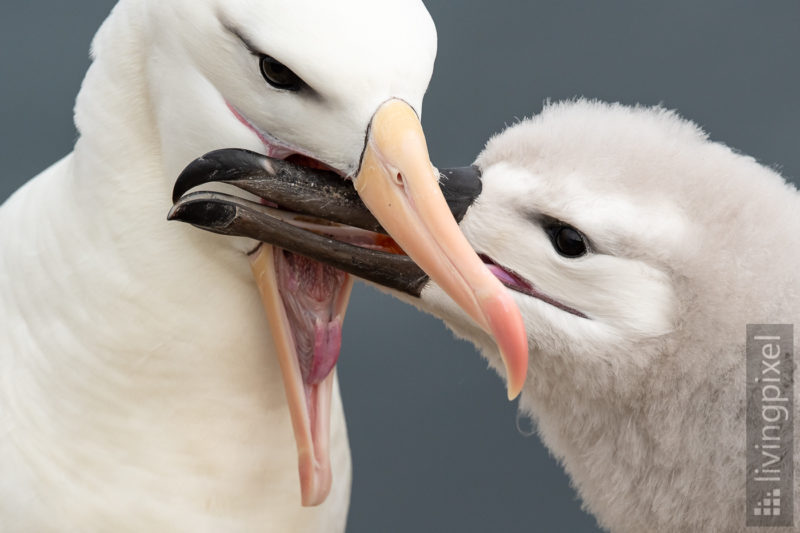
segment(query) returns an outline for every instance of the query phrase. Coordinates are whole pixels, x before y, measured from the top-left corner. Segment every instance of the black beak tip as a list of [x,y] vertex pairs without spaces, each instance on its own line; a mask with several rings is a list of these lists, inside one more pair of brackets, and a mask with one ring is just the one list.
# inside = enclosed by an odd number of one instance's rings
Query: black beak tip
[[192,200],[189,196],[187,199],[174,205],[170,210],[167,216],[167,220],[172,221],[181,221],[201,228],[210,229],[220,229],[229,226],[236,216],[237,212],[236,206],[224,202],[207,199]]
[[254,172],[263,172],[270,168],[266,157],[258,153],[242,149],[231,148],[211,151],[188,164],[176,180],[173,191],[172,200],[174,204],[190,189],[203,184],[216,181],[224,181],[241,177]]
[[176,181],[173,189],[172,200],[175,204],[185,192],[197,186],[210,181],[215,173],[215,169],[208,157],[210,153],[194,160],[183,169]]

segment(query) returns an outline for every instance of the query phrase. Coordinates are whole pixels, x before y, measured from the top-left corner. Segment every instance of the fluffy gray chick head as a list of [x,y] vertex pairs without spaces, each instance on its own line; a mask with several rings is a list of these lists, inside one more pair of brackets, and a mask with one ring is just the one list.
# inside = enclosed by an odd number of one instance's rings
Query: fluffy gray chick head
[[[483,171],[483,190],[460,225],[473,247],[490,261],[529,286],[531,294],[514,293],[525,320],[531,353],[526,394],[549,396],[580,393],[590,398],[640,397],[644,390],[668,389],[680,381],[701,379],[710,366],[728,367],[740,359],[746,323],[781,319],[781,303],[763,292],[771,283],[797,288],[797,276],[788,272],[790,263],[776,264],[764,252],[784,245],[787,230],[798,236],[798,193],[776,173],[718,143],[711,142],[697,126],[662,108],[636,108],[585,101],[548,105],[540,115],[517,124],[491,139],[476,161]],[[504,371],[494,344],[467,320],[435,284],[423,290],[423,305],[445,319],[456,333],[475,341],[499,373]]]

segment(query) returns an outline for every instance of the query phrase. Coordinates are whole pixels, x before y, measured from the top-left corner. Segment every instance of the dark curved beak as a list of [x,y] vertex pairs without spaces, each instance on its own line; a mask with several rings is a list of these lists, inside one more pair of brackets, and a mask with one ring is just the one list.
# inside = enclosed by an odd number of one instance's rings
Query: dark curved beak
[[[352,183],[333,172],[304,167],[242,149],[224,149],[211,152],[190,163],[179,176],[173,191],[174,204],[167,218],[182,221],[214,233],[252,238],[319,261],[371,282],[418,297],[429,278],[399,247],[386,245],[391,240],[379,223],[362,202]],[[480,170],[475,166],[440,170],[440,188],[455,220],[459,223],[481,191]],[[213,192],[184,193],[194,188],[212,182],[227,183],[264,199],[265,205],[226,194]]]

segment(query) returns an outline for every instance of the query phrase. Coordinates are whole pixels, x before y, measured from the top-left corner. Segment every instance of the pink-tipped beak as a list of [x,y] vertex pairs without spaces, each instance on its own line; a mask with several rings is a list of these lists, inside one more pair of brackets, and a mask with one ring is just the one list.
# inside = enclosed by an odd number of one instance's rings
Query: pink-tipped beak
[[521,315],[509,291],[491,274],[464,237],[450,211],[438,185],[438,173],[430,162],[425,139],[419,119],[412,108],[402,100],[392,99],[383,104],[373,116],[360,170],[354,180],[356,189],[364,203],[392,237],[415,262],[483,329],[492,335],[500,350],[507,372],[509,400],[515,398],[521,390],[527,373],[528,353],[527,340]]

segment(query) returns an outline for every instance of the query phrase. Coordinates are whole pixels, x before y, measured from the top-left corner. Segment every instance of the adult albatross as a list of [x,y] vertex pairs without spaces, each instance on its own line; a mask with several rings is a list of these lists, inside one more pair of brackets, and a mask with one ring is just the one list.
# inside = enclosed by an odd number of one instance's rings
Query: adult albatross
[[[542,439],[563,464],[585,504],[602,526],[614,532],[743,531],[755,504],[746,502],[745,355],[746,324],[792,324],[800,319],[800,272],[796,267],[800,251],[800,193],[774,171],[709,139],[697,126],[668,111],[582,101],[550,105],[538,116],[515,125],[491,140],[477,161],[471,182],[466,172],[441,183],[467,238],[498,278],[512,290],[524,317],[530,348],[528,375],[519,408],[535,419]],[[306,209],[302,217],[273,210],[257,212],[235,204],[235,216],[216,219],[212,231],[248,234],[274,242],[277,224],[291,223],[291,232],[313,230],[316,244],[295,235],[283,238],[280,245],[345,268],[341,257],[357,256],[368,267],[353,272],[389,289],[401,298],[444,319],[456,333],[473,341],[502,375],[504,369],[492,340],[434,283],[402,256],[384,251],[354,247],[369,240],[362,209],[353,208],[349,218],[362,229],[336,227],[335,231],[308,221],[315,209]],[[762,463],[774,474],[779,456],[767,454],[792,440],[786,423],[767,429]],[[800,508],[800,493],[782,493],[782,514]],[[763,360],[763,377],[774,381],[776,362]],[[793,399],[786,388],[783,400],[794,400],[793,416],[798,415],[800,388],[795,387]],[[800,461],[793,461],[794,480],[800,479]],[[772,421],[785,420],[774,410],[765,413]],[[333,253],[328,238],[336,239],[339,254]],[[214,202],[209,198],[186,199],[182,202]],[[217,199],[212,205],[234,205],[227,199]],[[777,391],[755,392],[777,399]],[[259,223],[244,227],[244,216]],[[267,198],[279,185],[263,189]],[[304,205],[317,203],[310,195]]]
[[[296,256],[279,254],[248,239],[230,241],[164,220],[179,170],[199,154],[215,148],[239,145],[308,167],[324,167],[354,181],[362,197],[401,246],[445,286],[501,344],[519,381],[509,391],[519,391],[527,354],[521,321],[510,297],[481,264],[459,232],[439,192],[417,118],[436,54],[435,28],[420,1],[202,0],[121,0],[93,40],[93,62],[78,97],[74,116],[80,135],[73,152],[28,183],[2,206],[0,246],[0,471],[0,520],[5,531],[336,531],[344,528],[349,495],[350,459],[342,410],[332,369],[339,352],[340,326],[351,282],[347,275]],[[256,276],[272,326],[269,333],[249,262]]]

